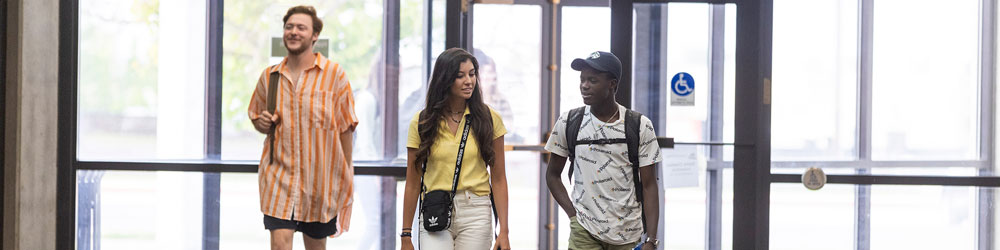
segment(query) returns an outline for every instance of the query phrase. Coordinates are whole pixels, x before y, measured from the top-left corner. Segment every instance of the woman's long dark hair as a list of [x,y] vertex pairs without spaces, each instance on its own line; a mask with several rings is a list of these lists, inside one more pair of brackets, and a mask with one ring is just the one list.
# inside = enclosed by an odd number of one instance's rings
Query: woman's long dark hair
[[441,53],[435,62],[427,93],[425,108],[419,115],[418,132],[421,140],[415,160],[416,164],[423,164],[429,156],[431,147],[435,142],[435,136],[439,126],[439,122],[443,117],[448,98],[450,98],[450,91],[460,71],[461,64],[467,61],[472,61],[476,76],[476,83],[471,98],[466,101],[470,114],[468,122],[471,126],[471,133],[477,140],[481,157],[488,165],[492,165],[494,157],[494,152],[492,144],[494,134],[491,114],[488,106],[484,103],[478,77],[479,65],[475,57],[464,49],[458,48],[451,48]]

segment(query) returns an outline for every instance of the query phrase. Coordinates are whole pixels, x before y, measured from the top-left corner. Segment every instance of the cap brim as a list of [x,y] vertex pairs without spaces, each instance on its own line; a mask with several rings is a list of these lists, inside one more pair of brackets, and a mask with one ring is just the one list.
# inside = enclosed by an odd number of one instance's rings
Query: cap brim
[[586,67],[592,68],[598,71],[605,72],[610,72],[610,69],[607,69],[591,61],[579,58],[575,59],[571,62],[571,68],[578,71],[581,71]]

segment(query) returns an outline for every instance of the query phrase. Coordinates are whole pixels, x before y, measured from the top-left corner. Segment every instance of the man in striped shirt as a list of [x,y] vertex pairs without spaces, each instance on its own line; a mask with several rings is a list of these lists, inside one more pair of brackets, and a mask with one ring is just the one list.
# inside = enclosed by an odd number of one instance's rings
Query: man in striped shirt
[[[325,249],[325,238],[337,236],[348,229],[353,198],[353,168],[351,164],[352,134],[358,122],[354,109],[354,102],[349,80],[341,66],[312,51],[323,25],[312,6],[297,6],[289,9],[283,19],[283,41],[288,53],[281,63],[269,67],[261,74],[249,105],[249,117],[258,131],[267,135],[258,171],[261,208],[265,227],[270,233],[272,250],[291,250],[294,231],[303,232],[303,240],[307,250]],[[273,114],[267,111],[270,79],[277,79]]]

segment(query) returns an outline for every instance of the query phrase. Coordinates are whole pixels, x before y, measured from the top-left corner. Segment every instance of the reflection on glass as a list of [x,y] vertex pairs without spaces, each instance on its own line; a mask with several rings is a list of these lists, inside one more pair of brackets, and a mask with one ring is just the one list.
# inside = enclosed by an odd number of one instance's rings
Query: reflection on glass
[[[855,223],[855,185],[825,185],[822,189],[813,191],[805,188],[802,184],[794,183],[773,183],[770,190],[770,248],[788,250],[808,249],[827,250],[854,249]],[[871,249],[897,249],[895,247]],[[873,221],[879,219],[873,217]]]
[[[679,249],[696,250],[705,249],[707,222],[707,214],[709,203],[707,195],[706,176],[706,147],[696,146],[680,146],[674,149],[662,149],[664,156],[664,164],[659,165],[661,173],[660,179],[666,189],[661,190],[664,201],[661,206],[664,225],[658,230],[664,234],[662,240],[665,249]],[[677,152],[694,153],[697,157],[696,165],[693,172],[688,169],[669,168],[667,163],[678,159],[673,157]]]
[[[263,218],[259,205],[258,180],[256,174],[234,174],[223,174],[221,178],[220,211],[220,250],[255,249],[266,249],[269,245],[269,233],[264,229]],[[328,249],[347,249],[370,250],[381,249],[381,217],[383,193],[381,179],[393,177],[361,176],[355,176],[354,187],[354,204],[349,231],[336,238],[331,238],[327,240]],[[293,249],[303,249],[301,242],[301,233],[297,233]]]
[[[425,0],[419,1],[419,7],[414,0],[407,0],[403,2],[402,10],[400,38],[400,74],[398,92],[398,120],[396,125],[397,133],[397,141],[398,159],[405,159],[407,151],[405,147],[409,124],[415,115],[424,108],[426,95],[426,87],[432,65],[440,53],[444,51],[445,13],[445,0]],[[431,4],[431,24],[427,23],[424,8],[427,4]],[[426,37],[427,29],[430,29],[430,37]],[[430,38],[431,45],[423,44]],[[431,61],[423,61],[426,56]]]
[[772,160],[785,160],[851,160],[855,158],[857,115],[857,38],[858,26],[857,22],[858,2],[833,0],[811,1],[779,0],[774,3],[773,72]]
[[[485,102],[500,114],[508,131],[504,138],[506,144],[534,144],[541,140],[539,135],[541,63],[541,24],[542,16],[541,5],[506,5],[476,4],[475,9],[474,23],[473,53],[479,63],[479,79]],[[537,248],[538,230],[538,208],[539,170],[540,158],[538,152],[506,151],[505,169],[508,179],[508,221],[512,248],[525,249]],[[512,20],[511,16],[519,16]]]
[[202,188],[203,172],[142,172],[120,171],[96,171],[82,170],[77,172],[77,207],[76,222],[77,246],[84,250],[92,247],[103,249],[200,249],[202,242]]
[[723,182],[722,185],[722,202],[721,207],[722,213],[722,220],[721,239],[722,249],[727,250],[732,250],[733,236],[733,209],[734,205],[733,201],[734,193],[734,170],[731,168],[721,170]]
[[[735,4],[726,4],[724,12],[724,35],[723,82],[723,132],[722,137],[724,142],[734,142],[735,128],[735,78],[736,26],[736,16],[737,8]],[[724,155],[723,160],[732,161],[733,147],[724,147]]]
[[561,51],[560,68],[560,113],[565,112],[584,105],[580,92],[580,72],[574,70],[569,66],[574,58],[583,58],[595,51],[610,51],[610,7],[585,7],[567,6],[562,8],[562,34],[560,47]]
[[824,167],[820,166],[798,167],[776,167],[772,165],[771,174],[803,174],[811,167],[818,167],[822,169],[826,175],[853,175],[857,174],[857,169],[850,167]]
[[[480,65],[480,80],[485,102],[501,115],[508,130],[505,140],[507,144],[539,143],[539,116],[541,69],[541,7],[536,5],[495,5],[483,4],[476,6],[474,29],[482,32],[474,33],[474,53]],[[512,20],[508,17],[516,15],[520,17]]]
[[[979,1],[970,0],[952,1],[944,5],[934,1],[907,1],[890,0],[874,2],[873,94],[872,157],[877,160],[978,160],[978,106],[979,10]],[[913,6],[904,10],[895,7],[900,5]]]
[[[709,81],[709,4],[634,4],[634,32],[633,81],[633,107],[651,119],[657,126],[657,136],[673,137],[680,141],[699,142],[708,140],[708,96],[711,91]],[[707,147],[681,145],[674,148],[662,149],[664,163],[658,165],[664,187],[662,194],[664,198],[662,218],[665,224],[658,230],[664,234],[662,240],[665,249],[705,249],[708,205],[706,183]],[[700,90],[695,92],[696,105],[692,107],[669,106],[669,85],[664,85],[677,72],[685,72],[693,76]],[[679,163],[694,156],[693,165]]]
[[506,151],[506,159],[505,170],[507,174],[508,187],[508,213],[509,237],[512,248],[523,249],[537,249],[539,202],[539,169],[540,157],[537,152],[515,151]]
[[346,0],[322,1],[265,1],[255,0],[227,2],[224,7],[223,64],[222,137],[222,159],[243,160],[256,160],[260,157],[264,136],[254,130],[247,116],[247,108],[250,96],[264,69],[269,65],[280,63],[283,57],[272,55],[272,50],[284,50],[279,46],[273,46],[272,39],[282,37],[282,19],[288,8],[297,5],[313,5],[324,24],[319,39],[329,39],[328,58],[337,63],[345,70],[356,98],[355,109],[360,119],[355,140],[355,160],[379,159],[379,135],[381,128],[379,112],[382,101],[377,101],[383,89],[381,53],[383,9],[381,0],[350,1]]
[[[666,131],[658,131],[658,136],[672,137],[679,141],[697,142],[709,141],[708,134],[709,93],[711,93],[709,69],[710,23],[710,5],[704,4],[680,3],[673,3],[668,5],[667,42],[666,70],[660,71],[665,77],[665,82],[669,83],[676,74],[684,72],[692,76],[695,86],[695,106],[680,106],[666,105]],[[667,104],[668,96],[661,97]]]
[[79,74],[78,127],[79,139],[78,156],[82,159],[203,159],[204,128],[205,30],[205,2],[192,0],[167,1],[84,0],[80,2],[79,31]]
[[874,185],[871,189],[871,224],[871,249],[974,249],[976,245],[976,222],[979,217],[976,212],[975,187],[918,186],[908,185],[904,186]]
[[979,173],[975,167],[894,167],[890,168],[886,167],[880,167],[876,168],[872,168],[870,172],[874,175],[913,175],[936,176],[975,176]]

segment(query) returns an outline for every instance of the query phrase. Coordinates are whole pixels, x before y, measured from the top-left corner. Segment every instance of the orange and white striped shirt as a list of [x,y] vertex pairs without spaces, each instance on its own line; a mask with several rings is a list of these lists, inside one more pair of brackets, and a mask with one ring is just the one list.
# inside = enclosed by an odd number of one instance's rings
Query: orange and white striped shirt
[[[280,72],[275,112],[280,117],[274,133],[266,139],[258,171],[261,211],[266,215],[281,219],[308,222],[327,222],[337,217],[337,236],[349,228],[353,197],[353,166],[347,159],[340,140],[340,134],[354,129],[358,124],[350,82],[341,66],[316,53],[314,65],[304,70],[297,82],[291,83],[291,73],[286,65],[287,58],[277,65],[270,66],[261,74],[250,102],[248,112],[251,120],[258,118],[266,109],[269,73]],[[271,140],[276,140],[274,144],[275,150],[271,148]],[[275,160],[270,161],[272,149]]]

